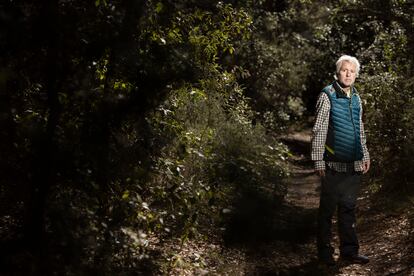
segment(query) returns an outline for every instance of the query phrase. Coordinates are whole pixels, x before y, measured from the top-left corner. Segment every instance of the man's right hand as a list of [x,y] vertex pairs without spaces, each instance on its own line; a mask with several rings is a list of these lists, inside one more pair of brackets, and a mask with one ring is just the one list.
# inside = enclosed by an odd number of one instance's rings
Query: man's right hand
[[319,175],[321,177],[325,177],[325,170],[316,170],[317,175]]

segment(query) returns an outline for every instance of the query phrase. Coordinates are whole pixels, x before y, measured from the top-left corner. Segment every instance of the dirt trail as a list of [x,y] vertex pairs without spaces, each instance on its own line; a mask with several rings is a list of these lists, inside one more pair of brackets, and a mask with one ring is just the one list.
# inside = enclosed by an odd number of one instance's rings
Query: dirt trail
[[[263,227],[268,229],[252,232],[249,242],[241,243],[237,246],[224,249],[223,253],[226,259],[215,272],[221,275],[414,275],[413,229],[410,224],[414,215],[410,211],[397,209],[393,211],[385,207],[384,199],[371,199],[368,192],[363,189],[359,198],[357,212],[358,222],[357,229],[361,245],[360,252],[370,257],[370,263],[365,265],[349,264],[339,261],[335,267],[329,268],[318,263],[316,256],[315,238],[317,209],[319,204],[319,177],[313,173],[313,163],[309,160],[310,138],[310,129],[302,132],[295,133],[284,138],[284,142],[290,147],[293,154],[291,165],[291,176],[288,182],[288,192],[285,203],[276,210],[265,215],[274,217],[262,225],[256,223],[255,228]],[[333,229],[334,237],[333,244],[338,248],[338,239],[336,229],[336,222],[334,221]],[[339,253],[336,248],[335,259]]]

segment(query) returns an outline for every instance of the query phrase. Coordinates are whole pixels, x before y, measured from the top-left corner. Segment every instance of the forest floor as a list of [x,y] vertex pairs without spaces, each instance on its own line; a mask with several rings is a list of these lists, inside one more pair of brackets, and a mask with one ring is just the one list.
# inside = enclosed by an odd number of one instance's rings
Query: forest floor
[[[247,210],[241,211],[244,215],[238,218],[229,233],[232,237],[224,246],[218,241],[209,241],[205,243],[189,243],[180,250],[180,262],[195,263],[198,269],[178,265],[171,273],[175,274],[218,275],[414,275],[414,238],[413,225],[414,219],[412,203],[396,204],[384,196],[376,196],[368,190],[367,176],[364,176],[362,188],[358,201],[357,214],[357,230],[360,242],[360,253],[369,256],[370,261],[367,265],[351,264],[338,260],[336,266],[330,267],[320,264],[316,258],[315,238],[317,209],[319,204],[319,188],[320,178],[313,173],[312,163],[309,159],[310,139],[310,130],[296,132],[284,138],[284,142],[289,146],[293,155],[290,164],[291,175],[288,180],[288,189],[286,200],[280,204],[270,204],[265,201],[260,202],[260,198],[253,196],[253,200],[247,203]],[[332,231],[334,235],[333,244],[338,248],[338,238],[335,219]],[[336,249],[334,258],[338,259],[340,253]]]
[[[414,275],[414,206],[412,198],[399,201],[396,196],[388,197],[370,192],[367,179],[373,176],[364,176],[362,188],[358,201],[357,216],[357,231],[359,235],[361,253],[369,256],[370,262],[365,265],[351,264],[340,261],[333,267],[327,267],[319,263],[316,257],[316,220],[319,201],[319,177],[314,174],[312,163],[309,159],[310,139],[310,129],[302,131],[295,131],[282,139],[289,147],[292,154],[290,158],[290,176],[287,180],[287,195],[283,201],[272,198],[272,193],[256,193],[250,190],[245,192],[244,196],[227,209],[222,210],[226,223],[219,229],[215,227],[206,227],[206,234],[189,240],[183,243],[177,238],[166,241],[149,238],[152,252],[148,266],[136,273],[123,275],[286,275],[410,275]],[[338,238],[336,230],[336,221],[334,220],[333,230],[334,236],[333,243],[338,249]],[[14,225],[0,218],[0,232],[7,225]],[[21,254],[12,259],[18,264],[22,264]],[[340,257],[336,248],[335,258]]]

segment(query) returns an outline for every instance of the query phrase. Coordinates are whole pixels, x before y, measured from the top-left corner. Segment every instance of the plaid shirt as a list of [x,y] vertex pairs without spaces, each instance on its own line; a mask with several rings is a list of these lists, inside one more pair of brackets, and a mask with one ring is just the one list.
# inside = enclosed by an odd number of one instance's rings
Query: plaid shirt
[[362,106],[360,102],[360,110],[361,108],[360,117],[360,132],[363,151],[363,159],[361,160],[350,163],[330,162],[332,161],[326,162],[322,159],[324,158],[325,146],[329,123],[330,108],[331,106],[329,98],[326,94],[322,92],[319,96],[316,107],[316,114],[315,123],[312,132],[312,139],[311,158],[315,163],[315,170],[325,170],[325,164],[331,169],[340,172],[359,171],[363,171],[363,162],[369,160],[369,153],[366,146],[366,138],[363,125],[362,118]]

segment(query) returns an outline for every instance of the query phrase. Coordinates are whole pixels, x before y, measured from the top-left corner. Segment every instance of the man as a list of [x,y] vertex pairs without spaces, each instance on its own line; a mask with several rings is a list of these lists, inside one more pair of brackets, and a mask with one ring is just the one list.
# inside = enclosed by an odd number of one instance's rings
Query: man
[[359,254],[359,245],[355,229],[355,207],[361,179],[361,175],[366,173],[370,167],[370,159],[366,144],[365,134],[362,119],[362,109],[361,100],[357,91],[353,86],[361,65],[354,56],[342,55],[336,63],[335,81],[323,89],[318,98],[315,124],[313,129],[311,159],[315,162],[315,170],[321,178],[321,186],[320,203],[318,215],[318,231],[317,236],[318,256],[321,261],[328,265],[335,265],[333,254],[334,250],[331,244],[331,232],[332,218],[336,209],[338,210],[338,228],[340,243],[340,258],[355,263],[368,263],[369,259],[365,256]]

